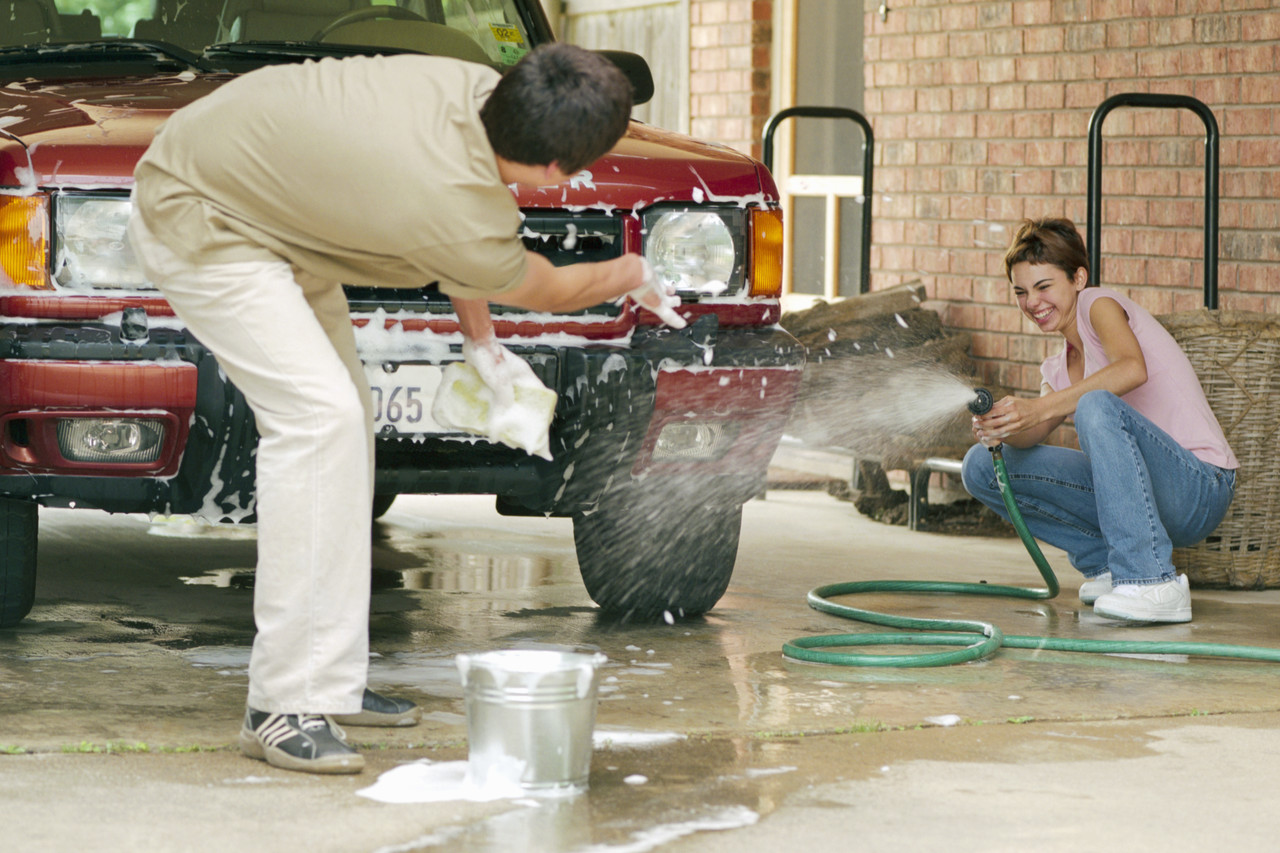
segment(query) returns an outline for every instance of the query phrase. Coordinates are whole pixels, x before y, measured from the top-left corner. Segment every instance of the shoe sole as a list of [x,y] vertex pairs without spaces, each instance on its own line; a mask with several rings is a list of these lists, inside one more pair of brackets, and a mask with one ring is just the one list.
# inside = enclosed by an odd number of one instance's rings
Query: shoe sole
[[302,759],[291,755],[278,748],[266,746],[251,732],[241,730],[239,737],[239,743],[244,754],[251,758],[264,761],[270,765],[281,769],[322,774],[354,774],[362,772],[364,768],[364,757],[357,753],[329,756],[317,759]]
[[416,707],[401,713],[382,713],[364,710],[356,714],[346,715],[331,715],[334,722],[341,726],[372,727],[405,727],[417,725],[420,719],[421,713],[420,708]]
[[1184,623],[1192,621],[1192,615],[1190,607],[1171,612],[1157,615],[1151,614],[1141,614],[1134,612],[1122,612],[1099,607],[1095,605],[1094,610],[1095,614],[1110,619],[1127,622],[1158,623]]

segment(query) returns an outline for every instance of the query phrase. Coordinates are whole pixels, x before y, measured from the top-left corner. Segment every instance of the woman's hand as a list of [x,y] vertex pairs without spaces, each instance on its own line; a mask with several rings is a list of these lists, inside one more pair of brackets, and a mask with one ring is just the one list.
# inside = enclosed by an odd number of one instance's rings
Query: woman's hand
[[974,436],[979,442],[988,447],[997,446],[1010,437],[1032,428],[1043,422],[1043,418],[1040,413],[1040,401],[1044,398],[1030,399],[1006,396],[992,406],[991,410],[985,414],[972,419]]

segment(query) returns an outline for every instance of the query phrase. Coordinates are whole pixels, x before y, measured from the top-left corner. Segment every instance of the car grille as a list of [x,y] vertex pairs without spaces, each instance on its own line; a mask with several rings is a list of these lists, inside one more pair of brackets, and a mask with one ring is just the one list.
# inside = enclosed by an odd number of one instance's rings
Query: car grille
[[577,262],[606,260],[620,256],[623,251],[622,218],[601,215],[580,215],[566,212],[545,214],[541,213],[526,215],[522,238],[527,249],[541,254],[558,267]]

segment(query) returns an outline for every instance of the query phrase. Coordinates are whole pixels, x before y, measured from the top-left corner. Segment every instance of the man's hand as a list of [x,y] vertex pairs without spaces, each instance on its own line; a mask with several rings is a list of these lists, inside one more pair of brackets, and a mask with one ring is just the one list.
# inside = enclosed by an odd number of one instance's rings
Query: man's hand
[[638,304],[654,313],[667,325],[676,329],[684,329],[688,322],[674,310],[681,305],[681,301],[674,288],[663,285],[659,280],[648,260],[642,257],[644,284],[626,294]]
[[544,387],[528,363],[512,353],[493,337],[476,340],[464,336],[462,351],[465,362],[473,368],[493,393],[497,403],[510,406],[514,401],[514,390],[516,386]]

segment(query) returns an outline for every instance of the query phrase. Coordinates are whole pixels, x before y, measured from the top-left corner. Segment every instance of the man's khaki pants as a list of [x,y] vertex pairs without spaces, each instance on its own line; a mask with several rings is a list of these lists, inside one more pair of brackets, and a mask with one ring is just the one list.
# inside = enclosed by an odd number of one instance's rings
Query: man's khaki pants
[[359,712],[367,675],[373,439],[370,391],[357,353],[347,302],[339,283],[323,281],[292,268],[287,262],[243,262],[197,266],[183,260],[156,238],[135,212],[129,227],[131,240],[146,273],[193,334],[214,354],[226,375],[244,395],[255,416],[260,438],[256,460],[257,478],[258,558],[254,597],[256,634],[250,664],[249,707],[267,712],[348,714]]

